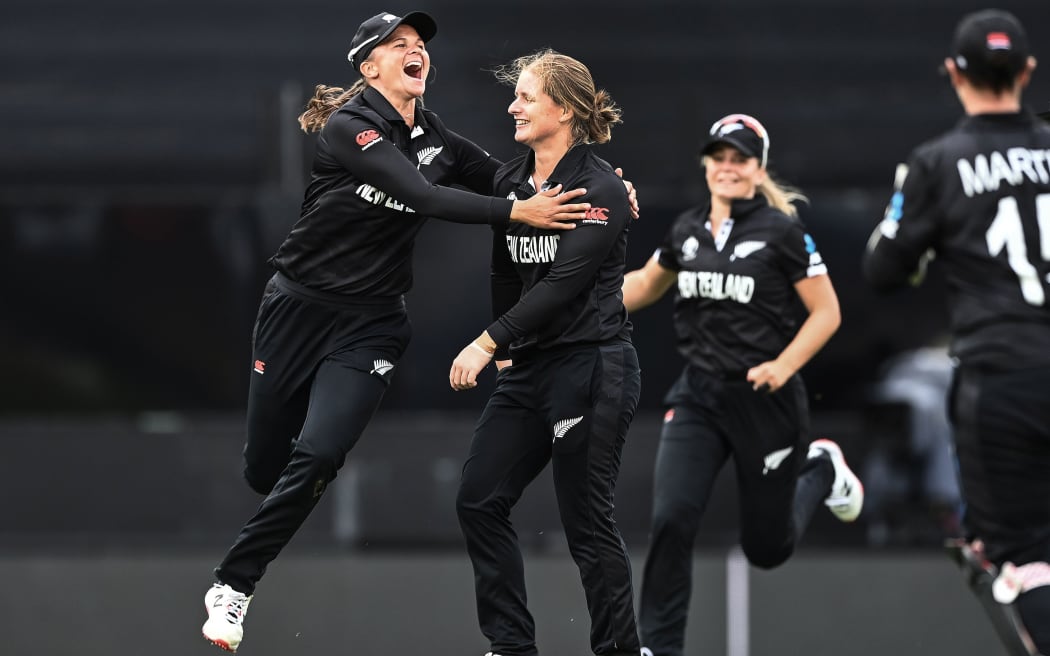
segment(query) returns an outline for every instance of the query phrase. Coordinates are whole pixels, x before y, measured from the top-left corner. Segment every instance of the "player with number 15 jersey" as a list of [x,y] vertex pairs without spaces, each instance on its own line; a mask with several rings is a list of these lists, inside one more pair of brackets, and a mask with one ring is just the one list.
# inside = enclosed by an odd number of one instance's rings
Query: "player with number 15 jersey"
[[885,216],[872,238],[864,259],[865,276],[876,288],[891,288],[919,281],[927,261],[934,257],[946,280],[951,339],[950,352],[957,361],[948,405],[964,501],[964,545],[955,544],[960,553],[981,552],[978,575],[995,573],[995,585],[976,585],[969,556],[959,562],[1010,654],[1050,654],[1050,403],[1050,207],[1050,127],[1020,102],[1036,66],[1023,25],[1014,15],[998,10],[985,10],[966,15],[956,27],[952,47],[943,67],[966,115],[951,131],[918,147],[898,170],[897,186]]
[[945,277],[952,336],[952,353],[961,363],[1004,369],[1050,365],[1050,132],[1050,127],[1027,110],[1017,113],[971,115],[962,119],[954,129],[914,150],[907,164],[898,166],[897,188],[865,259],[865,274],[876,287],[887,288],[915,281],[929,258],[934,256]]

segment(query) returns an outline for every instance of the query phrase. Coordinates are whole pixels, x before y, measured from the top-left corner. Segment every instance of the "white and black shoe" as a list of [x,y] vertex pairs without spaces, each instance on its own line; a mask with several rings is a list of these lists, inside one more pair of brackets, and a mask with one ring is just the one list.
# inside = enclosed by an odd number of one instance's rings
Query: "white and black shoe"
[[243,620],[252,597],[237,591],[227,585],[216,583],[205,594],[205,606],[209,616],[202,628],[203,636],[217,646],[234,653],[243,639]]
[[833,441],[826,439],[819,439],[811,442],[808,454],[809,458],[818,457],[823,454],[827,454],[834,468],[835,478],[829,495],[825,500],[825,504],[840,521],[847,522],[853,522],[860,514],[863,506],[864,490],[861,481],[847,465],[841,448]]

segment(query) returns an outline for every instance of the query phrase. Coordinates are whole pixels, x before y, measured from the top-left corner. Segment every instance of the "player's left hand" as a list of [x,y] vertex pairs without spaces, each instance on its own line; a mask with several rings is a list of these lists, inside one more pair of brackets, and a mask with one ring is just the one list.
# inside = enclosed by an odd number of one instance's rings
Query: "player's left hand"
[[[627,190],[632,218],[638,219],[640,215],[640,207],[638,203],[636,189],[631,181],[627,180],[622,180]],[[616,168],[615,172],[619,177],[623,178],[623,172],[622,168]]]

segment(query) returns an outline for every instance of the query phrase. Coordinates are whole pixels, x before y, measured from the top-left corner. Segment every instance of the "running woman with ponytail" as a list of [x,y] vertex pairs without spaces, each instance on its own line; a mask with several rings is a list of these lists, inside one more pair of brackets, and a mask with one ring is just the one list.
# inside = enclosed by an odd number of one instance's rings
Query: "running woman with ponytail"
[[838,299],[818,250],[792,205],[804,196],[775,182],[768,173],[769,135],[758,120],[745,114],[731,114],[715,122],[700,153],[711,200],[678,216],[660,247],[644,267],[625,275],[624,304],[630,312],[650,305],[675,286],[674,325],[686,367],[665,398],[666,412],[655,464],[651,535],[641,590],[639,620],[643,651],[656,656],[682,656],[691,591],[693,548],[698,527],[719,471],[732,456],[738,484],[742,550],[753,566],[770,569],[787,561],[822,502],[842,521],[855,521],[863,504],[863,486],[847,465],[838,444],[823,438],[811,442],[807,390],[798,371],[818,353],[841,324]]

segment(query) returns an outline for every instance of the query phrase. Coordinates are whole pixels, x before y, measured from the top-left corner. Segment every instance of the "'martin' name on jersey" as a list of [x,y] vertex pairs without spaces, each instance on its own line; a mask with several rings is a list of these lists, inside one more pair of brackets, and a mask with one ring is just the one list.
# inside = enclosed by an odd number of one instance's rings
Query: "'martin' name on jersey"
[[988,156],[981,154],[977,155],[972,162],[967,159],[958,159],[957,166],[965,194],[969,197],[989,191],[997,191],[1001,183],[1005,183],[1015,186],[1022,184],[1026,179],[1035,182],[1047,183],[1050,179],[1048,168],[1050,164],[1050,150],[1015,147],[1007,149],[1005,155],[995,150]]
[[507,245],[512,261],[516,263],[548,263],[554,261],[558,246],[559,235],[519,236],[506,235]]
[[719,300],[724,299],[730,299],[742,303],[748,303],[754,294],[755,286],[755,281],[753,277],[734,274],[726,274],[719,272],[708,272],[680,271],[678,275],[679,294],[684,298],[690,298],[701,297]]

